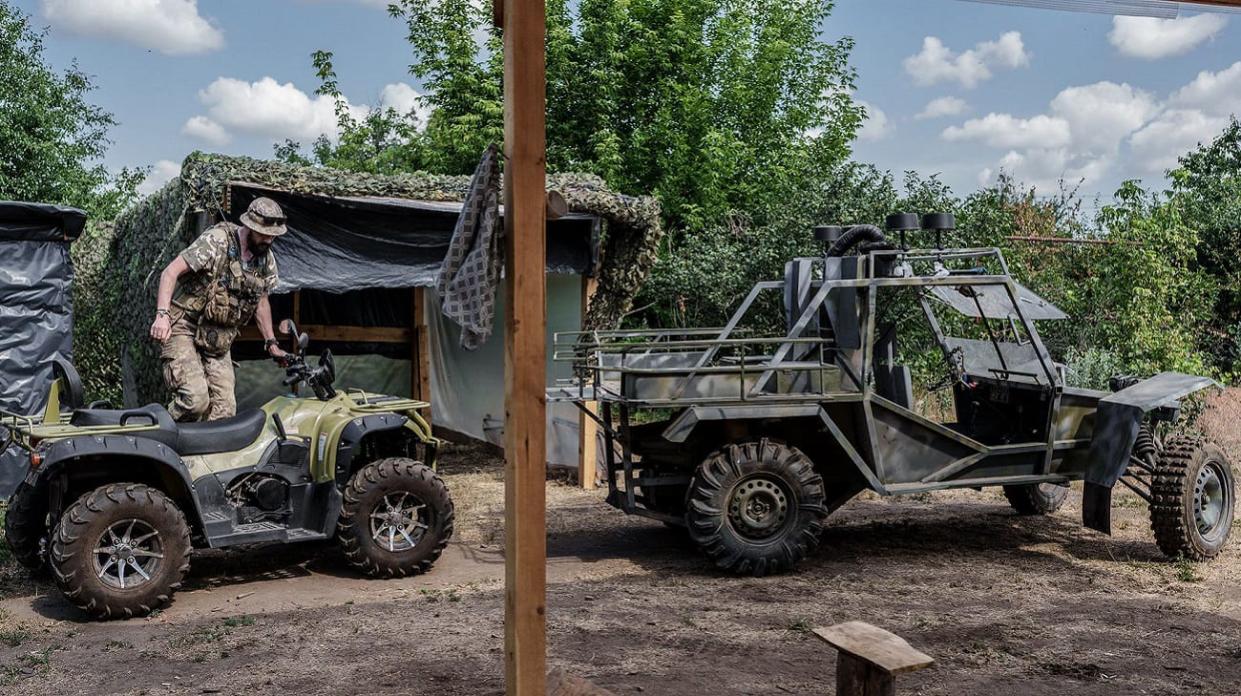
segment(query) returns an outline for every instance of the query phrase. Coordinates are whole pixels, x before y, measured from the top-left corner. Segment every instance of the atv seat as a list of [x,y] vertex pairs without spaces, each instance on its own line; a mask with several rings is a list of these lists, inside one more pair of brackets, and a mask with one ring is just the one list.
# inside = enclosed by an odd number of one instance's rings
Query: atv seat
[[179,424],[178,453],[182,455],[208,454],[238,450],[254,442],[262,432],[267,420],[266,414],[260,409],[251,409],[230,418],[212,421]]
[[212,454],[240,449],[254,442],[264,429],[267,418],[261,409],[252,409],[230,418],[216,421],[180,424],[174,421],[163,405],[152,404],[136,409],[84,409],[75,411],[69,422],[74,426],[155,425],[158,429],[132,432],[132,436],[155,440],[171,448],[182,456]]

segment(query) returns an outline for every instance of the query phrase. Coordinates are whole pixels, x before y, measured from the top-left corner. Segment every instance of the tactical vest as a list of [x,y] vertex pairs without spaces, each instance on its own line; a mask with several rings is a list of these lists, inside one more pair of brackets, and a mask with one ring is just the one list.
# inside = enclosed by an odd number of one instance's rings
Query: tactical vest
[[[221,357],[228,353],[234,340],[242,328],[252,320],[266,289],[266,283],[256,270],[246,271],[243,262],[237,228],[229,229],[229,245],[227,254],[218,260],[208,275],[199,281],[196,288],[188,288],[174,299],[173,305],[181,310],[180,314],[191,324],[196,324],[195,345],[202,353],[211,357]],[[262,264],[270,264],[269,259],[263,259]]]

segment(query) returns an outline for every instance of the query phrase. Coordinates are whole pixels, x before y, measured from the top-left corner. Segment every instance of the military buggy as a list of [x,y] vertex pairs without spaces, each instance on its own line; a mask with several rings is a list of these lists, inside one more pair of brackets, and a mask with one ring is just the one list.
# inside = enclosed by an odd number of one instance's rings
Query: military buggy
[[[1120,482],[1148,502],[1156,542],[1166,555],[1204,561],[1219,553],[1231,530],[1235,497],[1233,471],[1222,450],[1200,438],[1166,433],[1184,398],[1215,383],[1209,378],[1166,372],[1144,380],[1116,377],[1109,392],[1067,386],[1066,367],[1052,359],[1035,324],[1065,319],[1064,313],[1012,279],[1002,253],[996,248],[944,248],[937,241],[955,225],[951,215],[890,215],[887,229],[901,234],[895,245],[876,226],[816,227],[815,236],[827,247],[822,257],[792,259],[782,281],[759,282],[723,328],[649,331],[595,331],[556,335],[556,359],[573,362],[576,377],[549,390],[549,399],[575,402],[599,422],[604,436],[608,502],[622,510],[687,528],[692,539],[719,567],[757,575],[788,570],[816,548],[827,515],[867,488],[883,495],[999,486],[1019,514],[1051,513],[1063,504],[1073,481],[1083,481],[1083,523],[1109,534],[1112,488]],[[897,334],[913,317],[941,361],[945,377],[927,389],[944,392],[947,406],[938,418],[918,412],[909,367],[898,360]],[[783,297],[783,330],[762,333],[763,319],[764,298],[777,292]],[[919,229],[936,235],[935,248],[907,249],[905,232]]]

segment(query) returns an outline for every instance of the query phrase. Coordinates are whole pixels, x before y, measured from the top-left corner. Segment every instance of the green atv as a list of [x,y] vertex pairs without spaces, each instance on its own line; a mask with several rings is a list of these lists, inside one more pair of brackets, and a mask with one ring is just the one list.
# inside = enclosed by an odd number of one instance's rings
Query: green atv
[[280,328],[294,339],[284,382],[295,390],[308,386],[316,398],[283,396],[227,420],[177,424],[162,405],[133,409],[81,408],[82,385],[71,365],[60,360],[42,419],[0,412],[0,448],[15,445],[29,452],[29,471],[10,501],[4,533],[15,557],[32,571],[48,567],[65,597],[97,619],[143,616],[167,604],[187,573],[192,548],[224,548],[261,543],[288,543],[336,538],[349,562],[370,576],[397,577],[426,572],[443,551],[453,531],[454,509],[447,487],[434,470],[438,441],[419,411],[429,405],[418,400],[334,389],[335,367],[329,350],[311,367],[304,358],[309,338],[287,320]]

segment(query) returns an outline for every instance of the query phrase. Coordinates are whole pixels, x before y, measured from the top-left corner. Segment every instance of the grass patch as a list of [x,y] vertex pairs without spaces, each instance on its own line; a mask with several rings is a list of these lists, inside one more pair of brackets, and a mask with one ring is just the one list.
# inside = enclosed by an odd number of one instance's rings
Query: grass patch
[[1177,559],[1175,563],[1175,576],[1178,581],[1188,583],[1199,582],[1204,579],[1197,573],[1197,569],[1194,563],[1182,557]]
[[0,642],[9,647],[18,647],[31,637],[31,633],[22,623],[16,626],[0,629]]
[[804,617],[803,616],[790,624],[787,628],[788,631],[798,633],[809,633],[814,628],[808,618]]
[[170,645],[174,648],[208,644],[219,641],[232,633],[235,628],[255,625],[255,618],[246,614],[241,616],[227,617],[220,623],[200,626],[188,635],[175,638],[170,641]]

